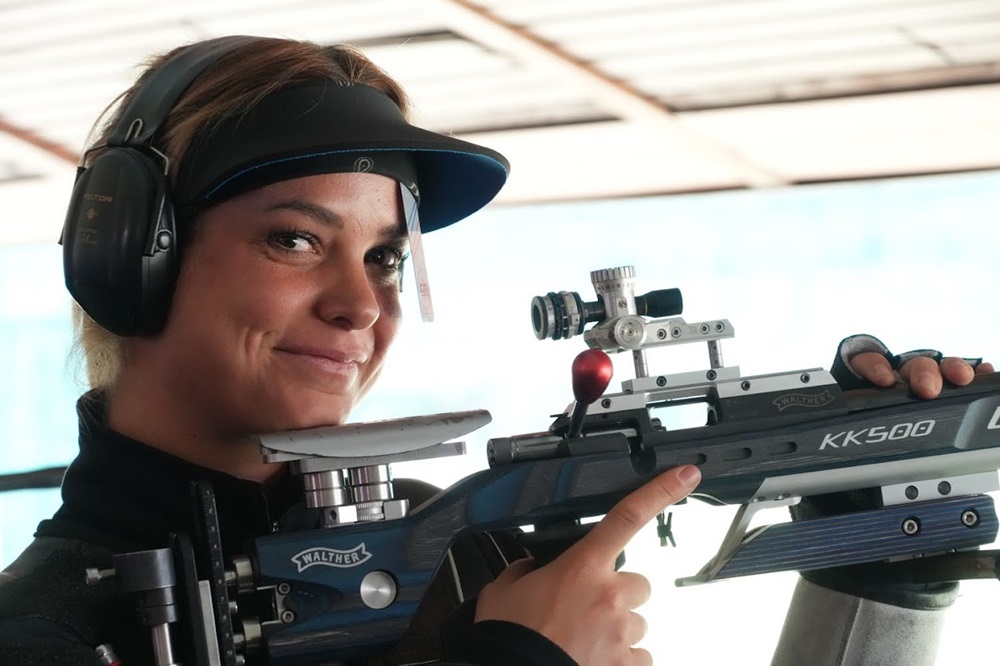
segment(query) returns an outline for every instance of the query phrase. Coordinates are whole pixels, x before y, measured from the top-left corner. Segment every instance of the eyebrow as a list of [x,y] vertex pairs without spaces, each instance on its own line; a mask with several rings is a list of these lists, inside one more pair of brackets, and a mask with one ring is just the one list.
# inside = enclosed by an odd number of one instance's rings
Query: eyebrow
[[[344,225],[341,217],[334,212],[324,207],[309,201],[300,199],[290,199],[277,202],[267,207],[266,212],[271,212],[281,210],[287,210],[306,215],[323,224],[339,230],[343,229]],[[380,229],[378,233],[379,237],[388,240],[405,239],[408,235],[404,224],[400,220]]]

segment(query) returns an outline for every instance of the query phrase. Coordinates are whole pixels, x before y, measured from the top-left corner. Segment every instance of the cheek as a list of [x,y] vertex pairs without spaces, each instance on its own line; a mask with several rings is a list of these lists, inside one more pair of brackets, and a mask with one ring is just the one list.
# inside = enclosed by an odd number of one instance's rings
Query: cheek
[[376,352],[379,357],[379,364],[394,340],[400,328],[402,314],[398,289],[394,289],[393,293],[387,293],[380,301],[380,316],[375,325],[375,334]]
[[400,291],[398,285],[391,288],[387,289],[384,296],[380,300],[380,306],[381,316],[392,321],[394,327],[398,327],[402,315],[402,311],[400,301]]
[[185,337],[196,335],[203,341],[214,340],[223,346],[223,353],[231,355],[251,352],[268,332],[283,330],[295,313],[303,308],[310,297],[309,290],[264,263],[231,252],[214,260],[195,256],[180,278],[170,322],[185,331]]
[[214,308],[225,307],[226,303],[231,297],[240,293],[239,287],[245,282],[244,275],[253,280],[254,272],[246,270],[245,261],[241,261],[240,253],[232,251],[217,251],[213,236],[200,243],[195,243],[182,263],[175,294],[175,309],[183,311],[190,310],[210,311]]

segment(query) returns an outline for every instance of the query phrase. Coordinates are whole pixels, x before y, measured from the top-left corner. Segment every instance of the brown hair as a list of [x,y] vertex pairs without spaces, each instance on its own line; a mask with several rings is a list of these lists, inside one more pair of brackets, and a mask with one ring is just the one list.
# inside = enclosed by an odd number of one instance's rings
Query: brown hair
[[[266,96],[288,85],[305,81],[326,79],[341,83],[364,84],[386,93],[399,107],[406,118],[409,114],[409,105],[405,93],[399,85],[358,50],[346,45],[322,46],[311,42],[261,37],[228,52],[196,79],[168,115],[166,123],[153,144],[169,158],[171,179],[176,178],[177,170],[194,139],[227,118],[245,113],[250,110]],[[76,349],[83,354],[86,364],[87,383],[93,388],[105,390],[113,389],[125,361],[124,339],[109,332],[73,303],[73,318]],[[105,142],[125,106],[154,71],[193,44],[180,47],[152,59],[130,89],[121,96],[119,105],[102,129],[94,145],[99,146]],[[99,156],[101,150],[93,150],[88,156],[88,162]]]

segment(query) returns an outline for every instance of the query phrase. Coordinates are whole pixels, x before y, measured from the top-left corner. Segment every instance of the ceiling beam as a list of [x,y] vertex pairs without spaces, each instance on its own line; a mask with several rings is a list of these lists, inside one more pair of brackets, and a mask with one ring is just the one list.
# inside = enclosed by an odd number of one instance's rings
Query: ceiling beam
[[35,147],[49,155],[73,165],[77,166],[80,157],[78,153],[60,144],[47,139],[32,131],[14,124],[0,117],[0,133],[6,134]]
[[659,100],[602,71],[591,63],[567,51],[518,24],[508,21],[487,9],[467,0],[439,0],[435,7],[448,26],[457,33],[497,51],[508,54],[527,64],[544,66],[564,80],[571,80],[587,91],[595,104],[625,120],[641,122],[656,126],[667,127],[672,131],[681,133],[701,149],[729,167],[747,186],[756,187],[783,185],[788,183],[782,175],[727,146],[689,127]]
[[674,97],[674,108],[676,113],[787,103],[802,103],[827,100],[968,87],[1000,83],[1000,62],[963,64],[946,67],[928,68],[891,72],[848,74],[813,80],[791,81],[772,86],[748,84],[740,88],[724,88],[708,92],[680,94]]

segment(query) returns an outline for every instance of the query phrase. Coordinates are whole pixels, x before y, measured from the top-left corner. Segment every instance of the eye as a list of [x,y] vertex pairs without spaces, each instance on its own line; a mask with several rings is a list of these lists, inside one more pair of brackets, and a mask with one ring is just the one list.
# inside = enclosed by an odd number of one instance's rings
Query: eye
[[270,244],[284,251],[295,253],[310,251],[318,244],[318,239],[312,234],[308,232],[300,230],[286,230],[273,233],[269,236],[268,241]]
[[402,250],[392,247],[380,247],[372,250],[367,254],[366,259],[371,263],[375,264],[381,269],[388,273],[401,272],[407,255]]

